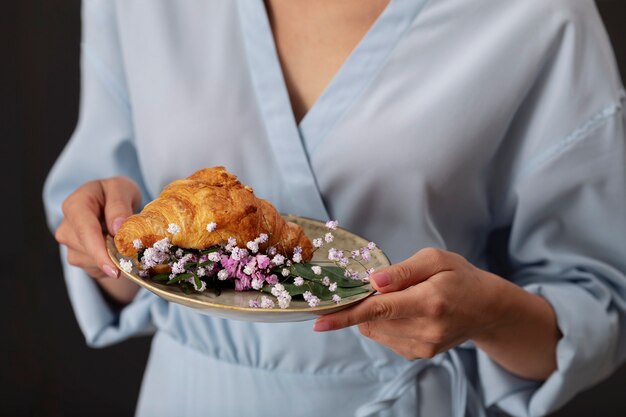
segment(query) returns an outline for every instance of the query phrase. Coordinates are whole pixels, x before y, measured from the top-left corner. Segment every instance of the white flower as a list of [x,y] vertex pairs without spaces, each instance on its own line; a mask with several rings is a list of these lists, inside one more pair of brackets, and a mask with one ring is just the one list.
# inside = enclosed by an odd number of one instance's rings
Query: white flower
[[297,253],[293,255],[292,259],[294,263],[300,263],[302,260],[302,255],[299,253]]
[[327,243],[331,243],[334,239],[334,237],[332,233],[329,232],[325,234],[324,239]]
[[251,282],[252,289],[259,290],[263,287],[264,283],[262,279],[257,278],[253,278]]
[[184,251],[180,248],[176,250],[175,255],[180,258],[181,257],[183,256]]
[[371,268],[366,271],[368,276],[374,273],[375,271],[375,269],[373,268]]
[[171,223],[168,225],[167,232],[173,235],[175,235],[180,232],[180,228],[177,224],[173,223]]
[[257,253],[259,249],[259,245],[257,242],[253,241],[249,241],[246,245],[249,250],[253,253]]
[[218,262],[220,261],[220,257],[219,253],[215,252],[212,252],[208,254],[208,260],[214,262]]
[[258,301],[256,300],[250,299],[248,305],[249,303],[249,307],[254,308],[258,308],[260,307]]
[[268,248],[266,252],[267,252],[267,255],[272,256],[273,256],[277,253],[277,249],[274,247],[272,246]]
[[232,259],[238,261],[244,256],[241,249],[237,247],[234,247],[232,250],[230,257]]
[[219,271],[217,275],[218,279],[224,281],[222,280],[226,280],[228,277],[228,272],[224,269],[223,269]]
[[329,289],[331,292],[335,292],[337,288],[337,284],[336,282],[332,282],[331,284],[330,282]]
[[196,271],[196,275],[199,277],[205,276],[206,274],[206,269],[202,267],[199,267]]
[[283,268],[281,272],[282,276],[286,277],[290,274],[290,270],[287,268]]
[[303,294],[303,298],[307,301],[314,295],[309,291],[305,291]]
[[268,235],[264,233],[261,233],[258,238],[259,243],[266,243],[268,240]]
[[229,237],[227,241],[227,245],[225,247],[226,251],[231,251],[236,245],[236,239],[232,237]]
[[330,285],[330,280],[328,276],[326,276],[321,280],[323,281],[321,281],[323,285],[328,286]]
[[340,261],[343,257],[344,259],[344,254],[342,250],[339,250],[335,248],[330,248],[328,251],[328,259],[332,261]]
[[134,248],[138,250],[143,248],[143,244],[141,240],[142,239],[135,239],[134,241],[133,239],[133,244]]
[[279,254],[276,254],[273,258],[271,262],[275,265],[278,266],[283,264],[285,260],[285,257]]
[[294,285],[298,286],[302,286],[304,283],[304,279],[301,277],[296,277],[294,280]]
[[278,297],[278,302],[279,306],[281,309],[285,309],[289,307],[291,300],[291,295],[290,295],[286,292],[284,292],[283,295],[284,296]]
[[264,295],[261,299],[260,307],[263,308],[273,308],[275,307],[275,303],[269,297],[265,296]]
[[339,295],[335,294],[332,297],[332,301],[336,303],[337,303],[341,302],[342,298]]
[[316,275],[320,275],[322,271],[321,267],[316,265],[317,266],[312,266],[311,269]]
[[314,247],[318,248],[322,246],[323,246],[323,240],[321,238],[317,238],[312,241]]
[[165,237],[167,238],[165,238],[154,243],[153,248],[161,252],[168,253],[171,246],[171,242],[169,238]]
[[320,300],[317,296],[311,295],[307,301],[310,307],[312,308],[316,307],[320,304]]
[[326,227],[331,230],[336,230],[337,226],[338,226],[338,222],[336,221],[331,220],[331,221],[326,222]]
[[127,273],[131,273],[133,266],[132,260],[120,259],[120,265],[123,271]]
[[217,228],[217,224],[215,222],[211,222],[206,225],[206,230],[209,232],[214,232]]
[[377,248],[376,244],[373,242],[369,242],[367,246],[369,248],[367,249],[373,250]]

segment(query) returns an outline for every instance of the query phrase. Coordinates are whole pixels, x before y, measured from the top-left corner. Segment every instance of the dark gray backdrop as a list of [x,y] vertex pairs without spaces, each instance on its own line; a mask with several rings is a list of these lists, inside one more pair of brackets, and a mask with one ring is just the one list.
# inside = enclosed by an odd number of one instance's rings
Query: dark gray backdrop
[[[78,66],[80,30],[80,0],[19,0],[4,2],[0,14],[0,151],[2,175],[0,194],[2,210],[2,279],[0,309],[0,416],[132,416],[150,342],[148,338],[135,339],[103,350],[93,350],[86,347],[70,307],[61,275],[57,247],[45,226],[40,195],[44,177],[75,127],[77,112],[79,79]],[[582,395],[554,416],[626,416],[626,366],[610,379]],[[626,74],[626,5],[623,0],[599,0],[598,4],[609,31],[620,62],[622,74]]]

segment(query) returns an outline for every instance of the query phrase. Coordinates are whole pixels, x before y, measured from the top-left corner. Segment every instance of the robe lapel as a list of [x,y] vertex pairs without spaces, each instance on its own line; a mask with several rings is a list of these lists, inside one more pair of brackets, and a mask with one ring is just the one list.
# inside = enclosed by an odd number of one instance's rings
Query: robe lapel
[[285,185],[285,194],[281,199],[281,210],[304,216],[325,220],[330,218],[323,201],[294,117],[269,23],[263,2],[259,0],[238,0],[243,34],[250,72],[258,103],[270,143]]

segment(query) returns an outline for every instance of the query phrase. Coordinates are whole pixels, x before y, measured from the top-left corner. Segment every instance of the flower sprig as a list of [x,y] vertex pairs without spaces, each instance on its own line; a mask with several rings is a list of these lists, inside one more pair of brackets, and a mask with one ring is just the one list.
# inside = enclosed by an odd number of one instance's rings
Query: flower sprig
[[[332,247],[327,250],[327,259],[322,265],[303,262],[301,247],[295,247],[290,255],[278,253],[277,247],[270,246],[262,250],[270,237],[263,233],[240,247],[235,238],[230,237],[220,244],[202,250],[181,248],[172,244],[170,237],[165,237],[146,249],[140,239],[132,242],[138,251],[137,257],[139,276],[169,285],[179,285],[187,294],[193,291],[202,292],[209,288],[218,292],[224,287],[231,287],[238,291],[256,290],[274,296],[262,295],[255,300],[251,300],[249,306],[256,308],[288,308],[293,297],[301,297],[312,307],[316,307],[323,301],[341,302],[343,298],[367,292],[364,287],[374,269],[366,269],[365,264],[371,260],[371,252],[378,248],[372,241],[364,247],[348,251]],[[326,222],[327,232],[321,237],[313,239],[314,252],[335,241],[333,232],[339,227],[337,221]],[[176,224],[168,224],[167,233],[173,237],[182,229]],[[127,272],[132,272],[133,264],[130,260],[121,259],[120,266]],[[207,233],[219,232],[216,222],[206,224]],[[366,273],[360,273],[352,267],[355,263]]]

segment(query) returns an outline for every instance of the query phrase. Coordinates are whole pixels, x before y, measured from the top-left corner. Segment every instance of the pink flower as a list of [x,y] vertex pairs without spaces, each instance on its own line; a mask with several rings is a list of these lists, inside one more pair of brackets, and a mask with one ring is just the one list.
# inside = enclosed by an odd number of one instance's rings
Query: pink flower
[[257,255],[256,257],[256,261],[259,268],[262,269],[266,269],[270,264],[270,259],[268,256],[264,255]]

